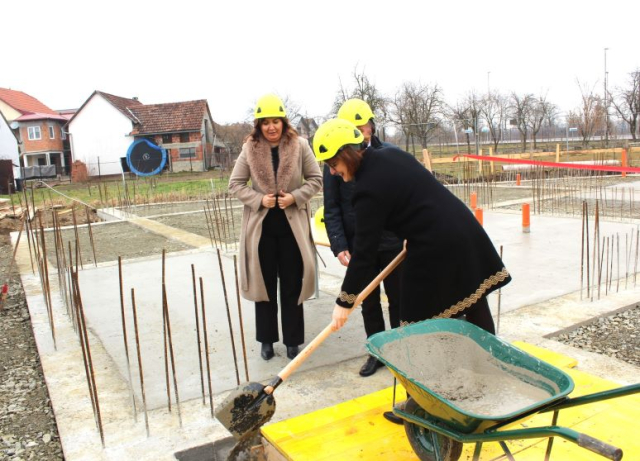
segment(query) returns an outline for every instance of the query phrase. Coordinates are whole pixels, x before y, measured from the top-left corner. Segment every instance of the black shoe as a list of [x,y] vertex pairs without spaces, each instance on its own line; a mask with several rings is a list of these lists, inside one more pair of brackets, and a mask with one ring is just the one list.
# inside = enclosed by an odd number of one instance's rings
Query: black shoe
[[388,420],[389,422],[400,425],[404,423],[404,421],[399,417],[392,412],[391,411],[387,411],[383,413],[384,418]]
[[287,356],[289,359],[293,359],[298,355],[299,351],[299,346],[287,346]]
[[372,356],[369,356],[366,362],[361,368],[359,372],[360,376],[365,377],[371,376],[375,373],[377,369],[382,367],[385,365]]
[[261,352],[261,357],[265,360],[267,361],[274,357],[274,353],[273,344],[269,343],[262,343]]

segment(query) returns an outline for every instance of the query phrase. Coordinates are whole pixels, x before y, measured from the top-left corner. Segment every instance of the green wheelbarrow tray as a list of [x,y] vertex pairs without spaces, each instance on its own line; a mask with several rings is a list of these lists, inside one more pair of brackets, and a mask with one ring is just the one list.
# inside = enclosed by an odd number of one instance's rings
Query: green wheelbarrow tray
[[[443,423],[448,427],[463,434],[483,432],[489,428],[503,427],[524,419],[546,407],[553,405],[567,396],[575,388],[572,379],[563,371],[540,360],[466,321],[451,319],[439,319],[425,321],[372,335],[367,342],[369,352],[388,367],[415,401],[428,412],[429,416]],[[494,411],[489,414],[477,413],[446,398],[426,386],[418,375],[422,374],[434,379],[450,379],[441,370],[435,368],[449,353],[452,360],[459,360],[453,367],[461,369],[473,367],[482,361],[492,365],[494,377],[485,377],[488,381],[495,380],[496,384],[509,379],[515,379],[539,391],[539,398],[527,405],[510,410],[503,414]],[[441,357],[433,357],[433,364],[429,363],[427,355],[434,355],[433,350],[421,350],[421,344],[438,341],[438,337],[447,343]],[[410,362],[426,365],[431,369],[423,370],[411,369],[414,364],[410,363],[407,369],[399,369],[399,363],[392,363],[406,347],[406,354],[411,357],[403,361],[403,368]],[[489,394],[493,389],[491,385],[483,390]],[[507,395],[499,395],[496,399],[507,399]],[[462,357],[454,357],[461,354],[460,349],[464,349]]]
[[[426,320],[426,321],[372,335],[367,342],[367,348],[372,355],[385,364],[406,389],[410,397],[405,404],[396,405],[392,411],[405,421],[405,429],[412,447],[421,460],[456,460],[460,456],[463,443],[475,443],[474,461],[478,459],[483,442],[499,442],[507,455],[512,458],[504,441],[511,440],[549,437],[545,460],[549,458],[554,437],[560,437],[612,460],[621,460],[623,450],[571,429],[555,425],[560,410],[590,403],[640,393],[640,383],[574,398],[566,397],[575,388],[571,376],[465,321],[450,319]],[[424,384],[424,375],[431,376],[431,382],[449,379],[447,373],[451,370],[477,367],[478,361],[493,366],[489,381],[519,380],[524,387],[537,389],[539,398],[505,412],[493,411],[489,414],[471,411],[445,397]],[[552,426],[505,430],[506,428],[535,414],[553,411]],[[510,400],[510,392],[486,386],[486,393],[494,391],[499,399]],[[434,339],[446,345],[434,351]],[[434,355],[440,355],[439,360],[432,360]]]

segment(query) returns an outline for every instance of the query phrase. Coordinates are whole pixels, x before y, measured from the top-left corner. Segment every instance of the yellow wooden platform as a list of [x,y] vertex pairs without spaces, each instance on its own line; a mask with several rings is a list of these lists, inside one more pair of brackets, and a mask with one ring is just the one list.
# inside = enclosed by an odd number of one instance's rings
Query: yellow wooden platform
[[[381,414],[391,408],[392,387],[324,409],[269,425],[262,429],[263,436],[289,461],[344,460],[418,460],[406,438],[403,426],[387,422]],[[561,410],[558,425],[571,428],[618,447],[624,451],[624,460],[640,460],[640,438],[638,434],[637,419],[640,415],[640,395],[634,395]],[[618,384],[592,376],[574,369],[577,363],[575,359],[517,341],[514,345],[568,373],[576,386],[570,397],[575,397],[618,387]],[[555,438],[551,459],[565,461],[600,460],[605,459],[564,439]],[[547,438],[506,442],[517,460],[544,460]],[[551,425],[551,413],[537,415],[511,428],[535,427]],[[482,450],[481,460],[492,460],[501,456],[503,452],[498,443],[485,443]],[[475,444],[465,444],[460,460],[471,460]],[[401,389],[398,394],[401,401],[406,394]]]

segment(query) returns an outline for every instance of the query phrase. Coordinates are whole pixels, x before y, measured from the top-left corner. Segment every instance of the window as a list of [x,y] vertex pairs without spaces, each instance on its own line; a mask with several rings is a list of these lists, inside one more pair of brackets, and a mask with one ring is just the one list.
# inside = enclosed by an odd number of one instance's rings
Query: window
[[66,140],[67,138],[67,133],[64,131],[62,127],[61,128],[60,130],[61,134],[61,138],[62,140]]
[[179,151],[180,158],[195,158],[195,148],[193,147],[191,148],[180,148]]
[[49,135],[50,139],[55,139],[55,137],[54,126],[49,125],[48,127],[49,131]]
[[180,142],[188,142],[190,141],[189,137],[189,133],[180,133]]
[[167,144],[172,143],[172,135],[170,134],[163,134],[162,137],[162,142],[163,144]]
[[28,127],[28,139],[31,140],[40,140],[41,138],[41,131],[40,126],[32,126]]

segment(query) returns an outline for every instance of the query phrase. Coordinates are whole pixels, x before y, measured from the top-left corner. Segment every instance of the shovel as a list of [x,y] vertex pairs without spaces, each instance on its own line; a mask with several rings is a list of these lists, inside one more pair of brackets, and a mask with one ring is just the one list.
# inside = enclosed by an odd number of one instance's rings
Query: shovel
[[[246,383],[232,392],[221,404],[214,415],[235,438],[240,440],[244,437],[255,432],[263,425],[270,420],[275,412],[276,405],[273,391],[294,372],[316,349],[333,331],[330,323],[275,377],[266,386],[260,383],[250,382]],[[360,304],[381,282],[387,275],[393,271],[406,256],[406,247],[396,257],[385,269],[378,274],[375,278],[358,296],[354,303],[354,307]]]

